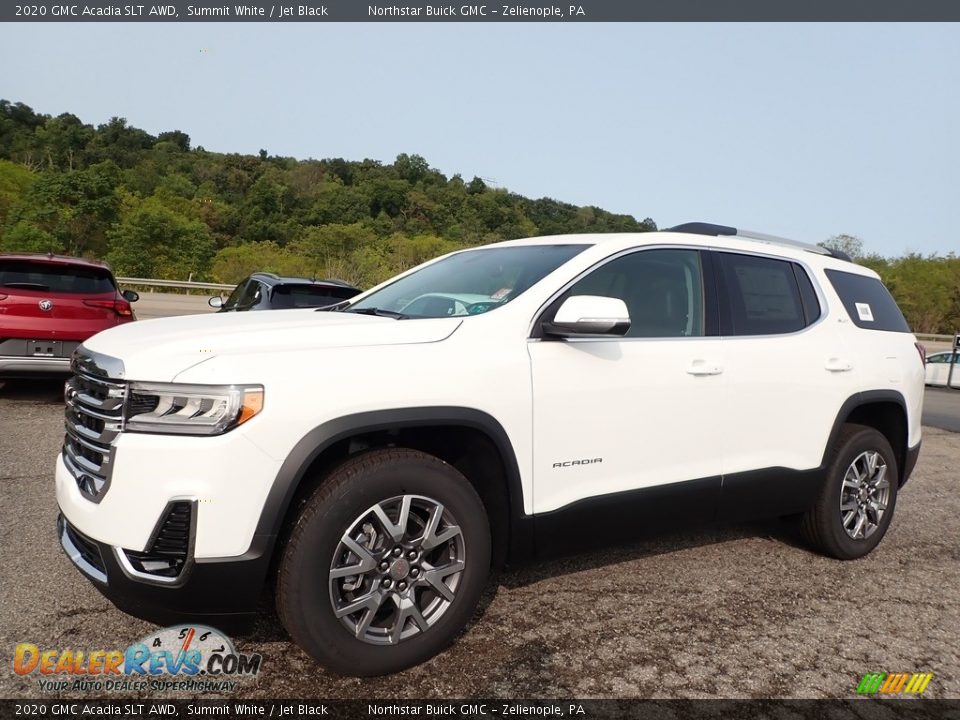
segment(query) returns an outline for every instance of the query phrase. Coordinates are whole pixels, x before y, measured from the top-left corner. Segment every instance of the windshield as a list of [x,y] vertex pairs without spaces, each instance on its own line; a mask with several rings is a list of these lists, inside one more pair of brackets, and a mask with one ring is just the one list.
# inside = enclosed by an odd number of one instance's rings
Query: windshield
[[481,249],[459,252],[399,279],[346,309],[355,312],[378,310],[415,318],[432,318],[478,314],[487,312],[514,299],[545,276],[585,249],[587,245],[564,244],[560,245],[534,245]]

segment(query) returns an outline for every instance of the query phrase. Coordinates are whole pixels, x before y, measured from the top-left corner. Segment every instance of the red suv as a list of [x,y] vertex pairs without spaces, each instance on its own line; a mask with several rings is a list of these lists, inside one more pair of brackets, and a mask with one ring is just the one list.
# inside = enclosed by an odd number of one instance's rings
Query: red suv
[[68,374],[71,354],[80,343],[98,332],[135,319],[130,303],[139,299],[138,294],[132,291],[120,292],[110,269],[105,263],[64,256],[0,253],[0,378],[41,377],[58,374]]

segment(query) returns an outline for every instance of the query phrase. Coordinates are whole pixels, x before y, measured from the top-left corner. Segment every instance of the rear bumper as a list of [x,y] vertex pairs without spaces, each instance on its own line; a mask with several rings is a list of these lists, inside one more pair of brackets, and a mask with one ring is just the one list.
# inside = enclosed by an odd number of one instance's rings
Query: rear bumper
[[123,612],[164,626],[184,622],[204,622],[225,630],[243,630],[249,627],[256,615],[257,607],[269,568],[269,554],[253,551],[235,558],[191,560],[175,583],[161,584],[134,578],[121,562],[119,550],[83,535],[60,514],[57,523],[57,534],[62,548],[76,568],[108,599]]
[[0,356],[0,378],[36,378],[66,376],[70,375],[70,358],[31,357],[23,356]]
[[918,442],[916,446],[907,448],[904,468],[900,484],[901,488],[909,479],[918,461],[921,446],[922,442]]

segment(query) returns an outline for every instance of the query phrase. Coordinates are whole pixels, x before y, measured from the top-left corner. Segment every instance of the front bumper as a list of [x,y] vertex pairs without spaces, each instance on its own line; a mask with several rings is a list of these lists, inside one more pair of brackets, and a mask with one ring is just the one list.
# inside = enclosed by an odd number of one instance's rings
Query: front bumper
[[242,557],[191,559],[175,583],[167,584],[146,581],[133,577],[121,559],[121,550],[86,536],[70,524],[61,513],[57,522],[57,533],[62,548],[76,568],[108,599],[123,612],[154,623],[168,625],[184,622],[204,622],[225,630],[244,630],[253,621],[269,567],[269,552],[253,549]]

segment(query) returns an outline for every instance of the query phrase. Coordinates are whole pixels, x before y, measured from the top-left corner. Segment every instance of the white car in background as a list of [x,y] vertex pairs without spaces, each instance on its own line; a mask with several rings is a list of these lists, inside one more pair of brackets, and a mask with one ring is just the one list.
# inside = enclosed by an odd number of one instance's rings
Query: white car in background
[[[960,352],[954,351],[945,351],[932,354],[927,357],[927,362],[925,374],[925,382],[927,385],[940,386],[947,386],[951,360],[951,355],[954,355],[954,363],[960,364]],[[953,378],[950,378],[950,386],[956,388],[960,388],[960,367],[954,367]]]

